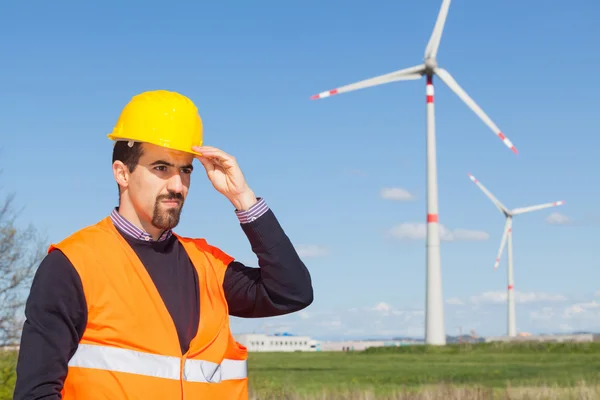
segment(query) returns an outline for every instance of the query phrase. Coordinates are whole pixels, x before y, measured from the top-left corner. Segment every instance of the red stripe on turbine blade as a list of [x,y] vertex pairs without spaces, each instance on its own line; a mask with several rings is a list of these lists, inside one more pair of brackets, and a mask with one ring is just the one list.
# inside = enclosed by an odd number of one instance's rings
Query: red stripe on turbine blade
[[[507,144],[511,142],[506,142],[507,139],[505,135],[501,132],[499,132],[498,131],[497,136]],[[512,151],[516,154],[518,154],[518,152],[515,146],[511,144],[510,146],[509,146]]]
[[427,97],[427,103],[433,103],[434,101],[434,100],[433,96],[429,95]]
[[[312,100],[326,97],[338,94],[338,89],[333,89],[335,90],[332,90],[322,93],[311,96],[311,98]],[[323,94],[326,93],[327,93],[327,95]]]
[[508,285],[508,290],[513,290],[514,286],[512,285]]
[[427,217],[427,223],[437,223],[438,221],[438,214],[428,214]]

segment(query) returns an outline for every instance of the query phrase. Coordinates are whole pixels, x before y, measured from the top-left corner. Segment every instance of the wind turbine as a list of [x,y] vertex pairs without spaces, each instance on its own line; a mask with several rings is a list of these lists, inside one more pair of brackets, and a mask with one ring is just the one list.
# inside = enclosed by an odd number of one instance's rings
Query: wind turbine
[[509,210],[486,188],[469,172],[469,177],[487,196],[505,216],[506,220],[504,230],[494,268],[497,269],[505,246],[508,242],[508,269],[507,304],[508,308],[507,312],[508,324],[508,337],[516,337],[516,318],[515,313],[514,288],[512,232],[512,221],[514,216],[530,212],[537,211],[547,208],[563,205],[566,201],[560,201]]
[[484,112],[458,84],[447,70],[438,67],[436,58],[449,6],[451,0],[443,0],[433,31],[425,50],[423,63],[415,66],[361,81],[314,95],[310,99],[319,99],[347,92],[397,81],[416,80],[426,75],[426,112],[427,130],[426,134],[427,180],[427,224],[426,257],[427,270],[426,277],[426,305],[425,340],[427,344],[444,345],[446,342],[444,324],[442,289],[441,281],[440,238],[438,219],[438,198],[435,133],[434,98],[433,75],[437,76],[503,141],[506,146],[516,153],[516,148]]

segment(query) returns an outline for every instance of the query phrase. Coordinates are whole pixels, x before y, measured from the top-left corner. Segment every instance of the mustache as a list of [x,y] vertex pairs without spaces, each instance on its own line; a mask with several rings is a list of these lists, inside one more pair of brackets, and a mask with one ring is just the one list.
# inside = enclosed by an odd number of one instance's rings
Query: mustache
[[170,192],[170,193],[163,195],[158,196],[156,200],[157,202],[163,200],[179,200],[183,202],[184,199],[182,194],[180,193]]

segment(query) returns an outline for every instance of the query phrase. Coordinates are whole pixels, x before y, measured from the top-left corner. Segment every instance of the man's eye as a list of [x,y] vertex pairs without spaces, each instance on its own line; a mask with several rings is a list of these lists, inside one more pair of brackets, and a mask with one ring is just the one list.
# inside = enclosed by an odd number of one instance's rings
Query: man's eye
[[182,171],[185,174],[191,174],[192,170],[193,169],[187,168],[183,168]]
[[155,169],[161,171],[166,171],[167,167],[165,166],[156,166]]

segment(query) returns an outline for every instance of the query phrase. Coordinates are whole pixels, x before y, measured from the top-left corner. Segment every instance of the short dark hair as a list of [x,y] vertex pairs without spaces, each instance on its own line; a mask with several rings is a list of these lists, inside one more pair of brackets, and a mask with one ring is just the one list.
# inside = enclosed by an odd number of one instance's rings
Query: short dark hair
[[[112,161],[113,164],[116,161],[121,161],[126,165],[130,172],[133,172],[137,166],[140,158],[143,154],[142,143],[138,142],[134,142],[133,146],[129,146],[129,141],[117,141],[114,146],[113,150]],[[118,184],[119,195],[120,199],[120,186]]]

